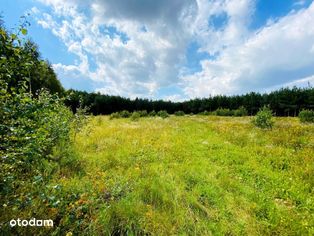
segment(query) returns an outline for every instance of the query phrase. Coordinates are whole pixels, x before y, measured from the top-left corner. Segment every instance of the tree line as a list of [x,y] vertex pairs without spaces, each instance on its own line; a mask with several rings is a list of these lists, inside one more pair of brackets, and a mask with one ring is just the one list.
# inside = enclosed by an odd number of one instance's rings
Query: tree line
[[72,89],[66,91],[67,98],[65,102],[74,112],[79,106],[88,107],[91,114],[96,115],[100,114],[104,115],[125,110],[130,112],[144,110],[148,112],[155,111],[157,112],[163,110],[171,114],[175,113],[177,111],[182,111],[187,114],[191,113],[196,114],[206,112],[212,112],[218,109],[226,109],[235,110],[242,106],[247,110],[249,115],[255,115],[262,106],[269,106],[276,116],[297,116],[302,109],[314,109],[314,88],[309,86],[305,88],[292,87],[294,88],[283,88],[279,90],[264,94],[253,92],[242,95],[228,96],[224,95],[210,96],[207,98],[197,98],[182,102],[176,102],[160,100],[153,100],[137,98],[135,99],[126,98],[119,96],[104,95],[99,93],[90,93],[83,91],[72,90]]

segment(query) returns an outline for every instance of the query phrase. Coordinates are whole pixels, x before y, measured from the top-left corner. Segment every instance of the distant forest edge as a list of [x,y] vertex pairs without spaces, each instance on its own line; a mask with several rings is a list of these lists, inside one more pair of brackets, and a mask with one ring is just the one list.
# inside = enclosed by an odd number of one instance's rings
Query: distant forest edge
[[160,100],[151,100],[138,98],[131,100],[131,99],[118,96],[105,95],[98,93],[91,93],[73,90],[65,90],[59,81],[50,63],[42,59],[37,45],[26,37],[28,22],[26,21],[17,29],[15,33],[10,32],[5,28],[0,15],[0,79],[6,81],[8,84],[9,91],[13,89],[18,90],[19,87],[26,87],[36,98],[38,90],[45,88],[52,93],[58,93],[60,97],[65,97],[65,103],[75,112],[78,107],[88,107],[88,111],[93,115],[108,114],[124,110],[131,111],[147,110],[147,112],[164,110],[171,114],[177,111],[182,111],[187,114],[191,113],[195,114],[214,111],[220,108],[234,110],[243,107],[247,110],[248,115],[255,115],[258,110],[265,105],[269,106],[276,116],[297,116],[300,111],[304,109],[314,109],[314,88],[310,85],[306,88],[285,88],[265,94],[253,92],[244,95],[228,96],[223,95],[211,96],[207,98],[197,99],[181,102],[176,102]]
[[66,92],[67,96],[66,103],[75,113],[77,107],[81,106],[89,108],[89,112],[95,115],[104,115],[125,110],[132,112],[133,111],[137,111],[146,110],[147,112],[164,110],[171,114],[177,111],[182,111],[187,114],[191,113],[195,114],[207,112],[212,112],[220,108],[234,110],[243,107],[247,109],[249,115],[255,115],[259,109],[265,105],[269,106],[276,116],[297,116],[300,111],[304,109],[314,109],[314,88],[310,86],[306,88],[299,88],[295,87],[291,88],[283,88],[279,90],[264,94],[253,92],[242,95],[231,96],[219,95],[201,99],[197,98],[182,102],[177,102],[158,100],[140,99],[142,98],[131,99],[118,96],[103,95],[99,93],[91,93],[73,90],[67,90]]

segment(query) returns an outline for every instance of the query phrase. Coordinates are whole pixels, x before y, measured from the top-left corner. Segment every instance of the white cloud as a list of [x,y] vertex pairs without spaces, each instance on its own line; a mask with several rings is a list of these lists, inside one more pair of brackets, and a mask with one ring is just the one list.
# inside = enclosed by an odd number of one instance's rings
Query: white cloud
[[292,13],[282,18],[278,21],[264,28],[257,32],[251,34],[244,40],[236,45],[232,45],[221,51],[219,57],[215,60],[206,60],[202,61],[202,71],[182,78],[185,84],[185,92],[190,97],[208,96],[210,94],[234,94],[257,90],[261,90],[294,82],[302,78],[310,76],[314,74],[314,54],[311,50],[314,44],[314,5],[314,3],[307,9]]
[[[91,6],[91,12],[82,11],[81,6],[76,0],[66,2],[62,1],[40,0],[53,8],[53,12],[49,14],[45,13],[38,17],[38,23],[44,27],[49,29],[64,42],[70,52],[78,56],[80,62],[70,68],[79,72],[88,79],[101,80],[111,88],[99,89],[99,91],[116,91],[119,95],[130,96],[153,96],[160,87],[178,82],[179,65],[184,59],[186,46],[191,35],[187,32],[188,28],[184,26],[186,20],[181,17],[188,17],[193,8],[194,0],[183,0],[165,1],[147,1],[143,4],[138,4],[138,0],[129,2],[121,1],[86,1],[85,5]],[[59,76],[64,77],[69,75],[66,66],[56,65]],[[95,59],[96,68],[91,69],[90,58]],[[107,30],[114,30],[117,32],[103,33]],[[92,15],[87,18],[87,14]]]
[[[48,14],[35,11],[38,22],[43,28],[51,30],[66,46],[69,52],[77,56],[78,60],[72,65],[63,65],[57,62],[54,67],[60,77],[64,79],[78,77],[97,82],[104,85],[96,90],[106,93],[115,94],[132,97],[156,97],[160,89],[173,86],[181,88],[183,93],[162,98],[183,99],[182,94],[188,97],[200,97],[212,94],[228,94],[241,93],[254,90],[261,90],[284,84],[291,83],[314,74],[314,39],[313,25],[314,19],[314,2],[309,8],[294,12],[274,22],[270,21],[257,32],[253,32],[249,29],[251,18],[255,11],[256,0],[148,0],[144,1],[132,0],[127,1],[119,0],[71,0],[67,1],[59,0],[37,0],[51,7],[52,11]],[[201,61],[202,71],[187,75],[189,70],[183,67],[187,45],[194,41],[198,42],[200,50],[216,56],[216,58]],[[215,17],[225,17],[225,23],[217,26],[214,22]]]
[[[201,44],[201,51],[205,51],[212,55],[218,53],[225,48],[239,43],[245,39],[249,33],[248,27],[250,23],[252,14],[254,13],[255,7],[255,0],[224,0],[226,1],[216,0],[211,1],[205,0],[198,0],[198,13],[195,21],[193,24],[195,39]],[[211,23],[214,18],[225,15],[227,23],[222,27],[217,28]]]

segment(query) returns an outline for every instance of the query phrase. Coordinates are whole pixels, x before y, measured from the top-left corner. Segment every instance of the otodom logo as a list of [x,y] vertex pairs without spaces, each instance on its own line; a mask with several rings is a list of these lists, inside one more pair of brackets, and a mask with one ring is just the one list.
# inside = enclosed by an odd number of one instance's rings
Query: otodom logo
[[30,226],[35,227],[44,227],[42,226],[49,227],[53,227],[53,220],[50,219],[46,220],[37,219],[33,218],[29,220],[23,219],[19,219],[20,218],[16,219],[11,219],[9,223],[11,227],[21,226],[24,227]]

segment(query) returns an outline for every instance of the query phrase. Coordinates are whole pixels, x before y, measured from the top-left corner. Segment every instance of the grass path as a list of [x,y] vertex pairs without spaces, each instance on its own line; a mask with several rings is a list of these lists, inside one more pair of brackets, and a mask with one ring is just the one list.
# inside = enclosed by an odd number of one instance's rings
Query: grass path
[[277,119],[275,128],[271,131],[263,131],[253,127],[248,118],[229,118],[196,116],[190,117],[172,117],[168,119],[144,118],[136,122],[125,119],[110,120],[106,117],[93,117],[88,125],[76,139],[75,147],[81,158],[82,166],[81,174],[76,174],[63,170],[61,182],[68,190],[75,189],[84,193],[82,198],[92,201],[90,232],[97,234],[134,234],[139,235],[147,233],[158,235],[245,235],[289,235],[314,233],[314,177],[314,129],[313,125],[302,125],[296,120],[292,118]]

